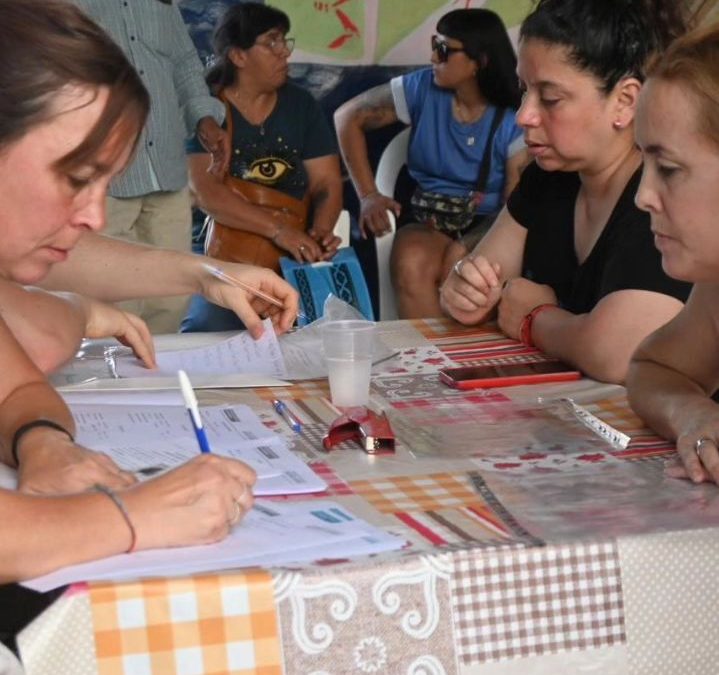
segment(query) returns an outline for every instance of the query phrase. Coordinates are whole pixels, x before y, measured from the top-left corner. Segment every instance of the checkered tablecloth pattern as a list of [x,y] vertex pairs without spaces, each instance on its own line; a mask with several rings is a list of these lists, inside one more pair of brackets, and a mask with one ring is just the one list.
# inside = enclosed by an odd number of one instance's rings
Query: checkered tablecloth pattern
[[[91,613],[98,675],[182,675],[232,673],[242,675],[307,675],[311,673],[359,672],[359,664],[403,663],[402,672],[458,672],[504,660],[507,673],[524,673],[521,658],[532,659],[533,672],[549,673],[562,651],[585,657],[595,673],[621,671],[596,669],[590,651],[612,651],[624,663],[631,636],[630,582],[622,578],[614,528],[588,533],[597,543],[573,539],[563,543],[538,531],[537,520],[527,517],[547,503],[547,480],[540,467],[529,477],[544,480],[541,494],[528,493],[521,481],[501,482],[466,458],[416,453],[411,457],[373,458],[368,470],[365,454],[350,442],[327,455],[321,449],[321,437],[339,412],[329,403],[325,380],[295,384],[292,388],[260,389],[242,393],[269,427],[277,430],[329,485],[325,493],[287,497],[283,499],[331,498],[373,523],[404,536],[408,543],[404,551],[351,562],[328,560],[299,567],[304,581],[278,600],[273,582],[284,573],[267,571],[225,572],[184,578],[89,584],[88,594],[67,600],[87,621]],[[544,358],[539,353],[504,337],[492,327],[467,328],[439,319],[398,323],[415,349],[424,340],[458,363],[528,361]],[[444,405],[455,411],[460,403],[505,404],[512,392],[451,392],[438,382],[435,372],[387,374],[373,383],[372,398],[416,424],[434,426],[433,408]],[[611,451],[615,459],[631,459],[633,471],[661,477],[660,455],[672,452],[671,446],[645,430],[622,395],[604,399],[606,389],[589,391],[585,382],[583,406],[601,420],[633,436],[628,450]],[[303,423],[303,433],[297,436],[275,414],[269,401],[283,397]],[[379,625],[374,586],[380,578],[398,604]],[[694,522],[693,507],[703,514],[711,497],[694,496],[681,523]],[[23,647],[23,653],[62,654],[62,650],[43,648],[44,635]],[[55,671],[37,669],[29,675],[80,673],[67,658]],[[613,503],[600,503],[612,528],[618,517]],[[432,628],[437,632],[420,640],[413,634]],[[80,624],[63,618],[63,632]],[[564,486],[554,492],[557,503],[563,504]],[[566,490],[580,489],[569,473]],[[432,639],[443,648],[424,651]],[[411,562],[421,559],[428,564],[415,570]],[[397,425],[400,451],[407,448]],[[373,661],[366,658],[367,645],[373,646]],[[632,526],[633,510],[622,521]],[[544,658],[549,670],[536,666]]]
[[627,459],[643,459],[658,456],[667,456],[675,453],[675,447],[673,443],[659,437],[644,427],[642,420],[634,413],[629,405],[626,394],[621,395],[606,399],[597,400],[584,406],[591,413],[613,427],[629,435],[631,439],[628,447],[624,451],[614,452],[615,456]]
[[450,581],[459,656],[465,664],[533,656],[568,650],[596,648],[625,642],[623,602],[618,554],[614,543],[591,544],[491,551],[460,551],[454,555],[454,568]]
[[156,579],[125,583],[93,584],[90,590],[98,670],[98,675],[217,675],[231,673],[237,675],[282,675],[281,652],[270,575],[259,570],[173,579]]
[[400,511],[425,511],[451,507],[462,506],[476,502],[478,498],[471,485],[469,477],[463,474],[438,473],[436,474],[383,478],[370,481],[351,481],[350,485],[355,493],[367,500],[381,513],[390,513]]

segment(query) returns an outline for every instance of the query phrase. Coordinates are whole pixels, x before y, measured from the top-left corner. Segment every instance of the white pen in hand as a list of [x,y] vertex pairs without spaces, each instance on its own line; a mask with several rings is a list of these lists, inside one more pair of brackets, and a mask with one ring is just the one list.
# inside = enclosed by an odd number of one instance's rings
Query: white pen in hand
[[302,425],[299,419],[292,413],[284,402],[276,399],[272,403],[277,413],[285,420],[292,430],[300,434],[302,430]]
[[196,437],[199,447],[202,453],[210,453],[211,451],[205,432],[200,415],[198,403],[189,379],[185,371],[179,369],[178,376],[180,387],[183,397]]

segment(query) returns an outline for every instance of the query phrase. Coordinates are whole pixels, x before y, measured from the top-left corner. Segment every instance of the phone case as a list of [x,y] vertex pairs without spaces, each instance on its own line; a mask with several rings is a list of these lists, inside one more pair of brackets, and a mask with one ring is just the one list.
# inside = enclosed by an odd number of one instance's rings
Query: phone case
[[538,373],[510,376],[491,377],[466,380],[457,380],[453,378],[450,370],[440,370],[439,376],[441,381],[451,387],[462,390],[467,390],[479,388],[493,388],[531,384],[573,381],[581,378],[581,371],[561,371],[550,373]]

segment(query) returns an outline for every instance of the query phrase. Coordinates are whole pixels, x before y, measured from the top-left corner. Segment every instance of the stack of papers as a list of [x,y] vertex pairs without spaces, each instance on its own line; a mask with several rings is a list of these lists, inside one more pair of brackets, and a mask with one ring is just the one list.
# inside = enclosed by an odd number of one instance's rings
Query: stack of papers
[[224,375],[230,373],[257,373],[282,378],[286,376],[285,361],[272,325],[265,321],[265,333],[258,340],[254,340],[246,330],[224,341],[203,347],[173,351],[160,351],[156,353],[157,369],[149,370],[140,364],[134,356],[124,355],[113,357],[111,352],[108,356],[108,366],[113,375],[120,378],[176,376],[178,370],[185,370],[191,377],[197,374],[206,375]]
[[[76,424],[76,439],[78,443],[108,455],[123,469],[136,473],[140,478],[148,477],[177,466],[198,455],[198,445],[186,409],[180,406],[76,403],[69,404]],[[257,473],[258,479],[253,491],[256,496],[317,492],[326,489],[326,483],[289,449],[284,438],[266,427],[250,407],[243,405],[205,407],[201,409],[203,422],[210,445],[215,454],[239,459],[250,465]]]
[[284,357],[270,320],[264,320],[265,332],[259,340],[254,340],[246,330],[218,342],[215,335],[206,337],[210,344],[181,349],[167,349],[168,343],[175,345],[187,342],[188,336],[162,336],[165,349],[159,348],[156,356],[158,367],[152,370],[145,368],[132,354],[129,348],[95,342],[89,343],[72,363],[49,378],[57,389],[92,391],[134,389],[145,390],[178,389],[177,370],[185,370],[191,378],[194,388],[282,386],[287,373]]
[[261,566],[267,567],[326,559],[345,559],[349,557],[399,549],[405,544],[404,539],[387,533],[355,517],[348,511],[334,502],[325,501],[278,503],[264,501],[256,503],[255,507],[224,541],[212,545],[139,552],[110,557],[101,560],[68,567],[22,583],[26,587],[42,592],[79,581],[118,580],[151,576],[174,576],[226,569]]

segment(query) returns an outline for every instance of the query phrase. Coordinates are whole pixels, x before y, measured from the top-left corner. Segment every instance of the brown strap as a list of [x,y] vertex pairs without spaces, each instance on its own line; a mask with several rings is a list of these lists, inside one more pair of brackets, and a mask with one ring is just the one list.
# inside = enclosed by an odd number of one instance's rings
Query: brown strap
[[491,124],[480,167],[477,182],[477,191],[481,193],[485,192],[489,176],[491,165],[491,160],[493,141],[497,130],[505,113],[505,108],[495,108]]
[[[232,108],[225,94],[225,90],[224,89],[219,92],[218,97],[225,105],[225,117],[226,129],[230,142],[230,147],[232,147],[233,133],[233,119]],[[229,177],[229,161],[227,167],[227,174]]]
[[[229,172],[229,163],[228,169],[223,181],[234,192],[238,193],[246,199],[256,205],[292,213],[299,217],[302,221],[306,221],[310,203],[310,196],[307,192],[303,200],[299,200],[279,190],[251,181],[232,176]],[[223,89],[218,96],[225,104],[226,112],[226,128],[232,145],[233,133],[233,109]]]

